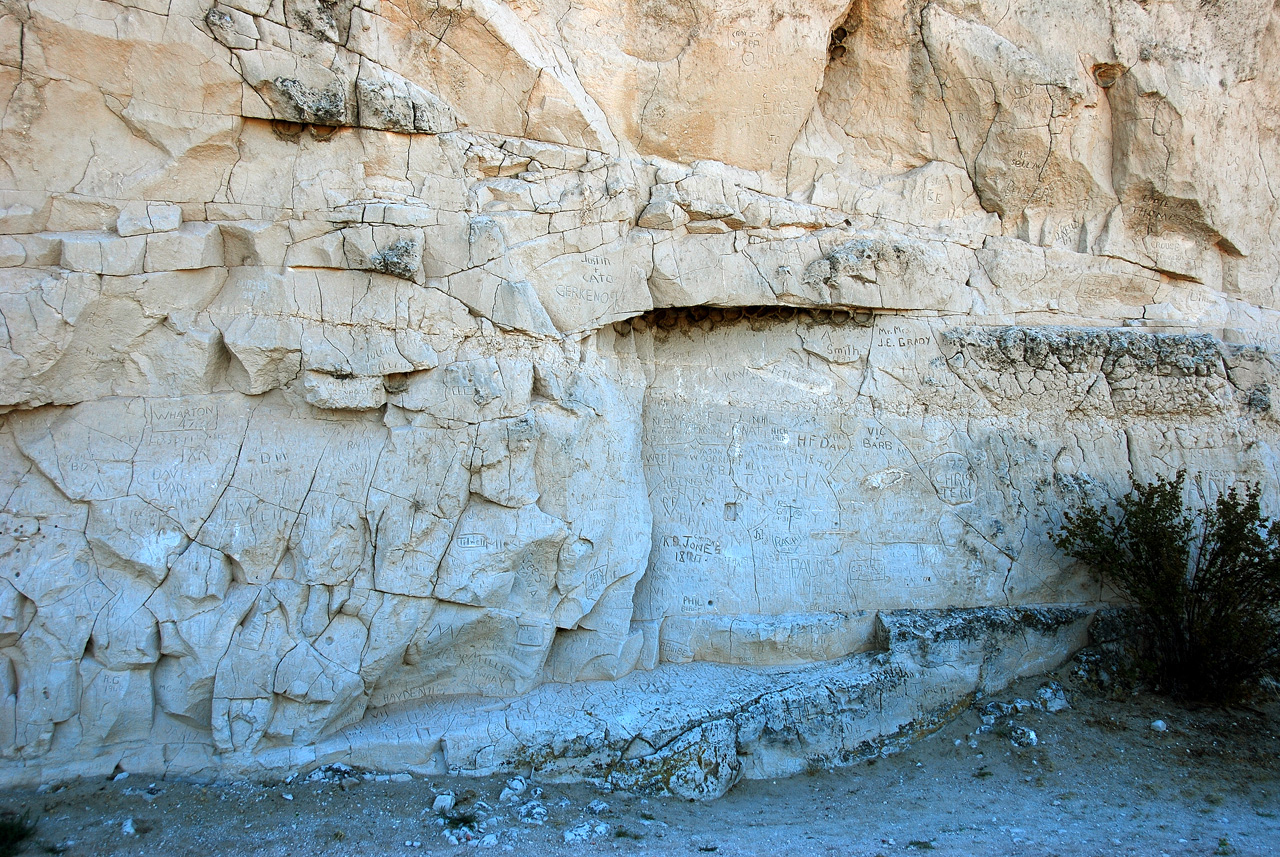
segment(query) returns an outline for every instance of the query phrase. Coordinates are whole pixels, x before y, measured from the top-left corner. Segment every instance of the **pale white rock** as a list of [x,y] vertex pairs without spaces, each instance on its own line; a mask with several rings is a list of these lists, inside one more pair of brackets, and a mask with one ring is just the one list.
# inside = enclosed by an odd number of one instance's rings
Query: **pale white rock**
[[540,266],[530,274],[532,285],[551,319],[559,329],[566,332],[579,330],[641,313],[654,305],[646,286],[652,267],[651,243],[642,235],[635,235],[578,253],[570,252]]
[[433,94],[398,75],[362,58],[356,84],[357,122],[364,127],[406,132],[440,133],[457,129],[457,121],[450,106]]
[[286,225],[264,221],[242,220],[231,222],[222,222],[218,224],[223,240],[224,263],[228,267],[255,266],[268,266],[275,267],[285,263],[288,231]]
[[86,709],[99,712],[87,731],[86,739],[110,745],[140,740],[151,731],[154,714],[154,704],[151,683],[151,672],[149,668],[118,671],[102,669],[90,658],[82,662],[82,704]]
[[723,221],[715,219],[704,219],[706,220],[692,221],[687,224],[687,230],[689,234],[700,234],[719,235],[728,233],[732,231],[731,227]]
[[[222,330],[224,341],[235,362],[232,374],[232,384],[244,392],[251,394],[262,393],[293,380],[300,372],[302,325],[296,321],[274,317],[245,315],[238,317]],[[237,373],[241,378],[239,385],[236,378]]]
[[806,267],[801,283],[805,297],[812,295],[815,302],[870,307],[951,310],[968,309],[965,287],[974,260],[964,249],[942,241],[919,241],[903,235],[869,232],[862,233]]
[[471,491],[501,505],[517,508],[533,503],[540,497],[536,476],[533,466],[537,443],[542,432],[536,420],[527,415],[519,418],[485,421],[478,428],[470,468],[472,472]]
[[41,233],[13,236],[25,252],[25,265],[34,267],[58,265],[61,259],[62,245],[61,239],[57,234]]
[[337,410],[374,410],[386,403],[386,394],[382,378],[374,376],[346,377],[336,377],[325,372],[306,371],[303,376],[306,401],[319,408]]
[[188,223],[175,231],[161,232],[147,236],[145,271],[171,271],[215,267],[223,265],[223,239],[217,225],[210,223]]
[[340,231],[334,231],[290,244],[283,260],[286,265],[299,267],[346,268],[347,264],[344,248],[343,236]]
[[533,366],[531,361],[514,358],[481,357],[452,362],[430,372],[410,375],[404,389],[397,391],[393,400],[398,406],[413,411],[420,411],[439,419],[477,423],[481,420],[520,415],[527,409],[533,382]]
[[229,48],[251,49],[257,46],[258,30],[253,17],[234,5],[216,4],[205,13],[204,22],[216,40]]
[[413,329],[400,330],[398,328],[395,332],[395,343],[400,356],[406,360],[414,371],[431,369],[439,365],[439,356],[431,345],[427,336],[419,330]]
[[412,281],[420,275],[422,264],[423,231],[413,227],[376,226],[350,227],[342,230],[342,245],[346,263],[343,267],[380,272]]
[[187,540],[178,522],[170,518],[148,503],[134,496],[95,501],[90,507],[89,522],[86,535],[92,546],[109,553],[118,564],[133,574],[143,576],[153,588],[162,582],[172,561],[186,548]]
[[[531,504],[512,509],[481,500],[473,500],[462,515],[454,538],[441,563],[434,593],[436,598],[477,606],[502,608],[514,597],[531,603],[536,608],[538,596],[545,598],[551,582],[541,578],[549,564],[553,565],[566,534],[563,522],[543,513]],[[516,591],[517,582],[526,591]]]
[[[766,272],[754,263],[748,254],[749,243],[741,233],[726,234],[689,236],[683,240],[654,241],[652,254],[653,265],[648,284],[655,306],[719,305],[767,305],[778,300]],[[788,259],[794,265],[798,260]]]
[[643,228],[650,228],[666,230],[673,230],[689,222],[689,218],[685,210],[673,201],[669,200],[650,201],[637,221],[637,225]]
[[[420,368],[431,368],[434,364],[435,353],[419,338],[415,344],[413,337],[416,331],[397,332],[383,327],[309,323],[304,326],[302,341],[303,365],[308,368],[339,377],[360,376],[380,376],[408,372]],[[410,362],[400,351],[401,340],[410,346],[417,344],[417,350],[409,349],[418,359]]]
[[660,656],[662,660],[677,663],[700,660],[722,663],[759,664],[772,663],[804,663],[838,658],[866,647],[871,637],[872,615],[863,613],[853,615],[831,614],[788,614],[759,616],[741,615],[730,618],[716,615],[668,617],[663,623]]
[[[1068,506],[1184,467],[1198,499],[1257,481],[1266,513],[1276,514],[1280,308],[1275,198],[1277,13],[1268,3],[854,3],[804,0],[776,9],[734,0],[426,3],[225,0],[198,6],[132,0],[69,10],[46,2],[0,24],[0,74],[9,83],[0,243],[0,782],[20,786],[127,770],[242,780],[288,772],[341,784],[368,770],[599,779],[615,787],[709,799],[744,777],[779,776],[891,750],[971,696],[1056,666],[1081,644],[1103,593],[1046,538]],[[547,809],[529,789],[507,797],[536,822]],[[1021,708],[1066,703],[1049,688]]]
[[563,839],[566,844],[579,844],[590,841],[595,838],[607,834],[609,829],[607,825],[601,822],[583,822],[564,832]]
[[182,224],[182,211],[180,206],[170,203],[146,202],[139,201],[127,204],[123,207],[116,221],[116,232],[123,237],[156,232],[168,232],[176,229]]
[[105,234],[83,233],[69,233],[61,236],[61,265],[68,270],[89,273],[115,275],[127,275],[141,273],[143,269],[143,260],[147,247],[147,238],[140,236],[123,238]]
[[[408,426],[400,426],[388,432],[388,443],[379,458],[367,502],[379,550],[373,565],[374,585],[379,591],[424,597],[432,595],[437,568],[452,539],[456,523],[466,502],[471,477],[464,463],[472,448],[473,437],[470,431]],[[412,478],[415,467],[425,466],[434,478],[425,481]]]
[[499,800],[502,804],[516,799],[519,795],[523,794],[527,787],[527,781],[522,777],[515,777],[508,782],[500,794]]
[[500,326],[539,335],[555,336],[558,332],[532,285],[526,280],[514,281],[502,280],[497,283],[490,319]]
[[242,107],[245,115],[330,126],[354,124],[357,112],[354,82],[358,68],[358,59],[350,55],[338,54],[332,67],[318,58],[291,53],[277,45],[266,49],[236,50],[235,62],[245,82]]

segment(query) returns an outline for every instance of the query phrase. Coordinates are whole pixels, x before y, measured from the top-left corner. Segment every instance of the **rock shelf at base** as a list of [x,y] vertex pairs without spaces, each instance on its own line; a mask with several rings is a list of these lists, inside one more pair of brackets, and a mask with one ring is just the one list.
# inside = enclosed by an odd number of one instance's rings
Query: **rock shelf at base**
[[268,751],[246,757],[209,755],[209,748],[159,746],[120,748],[91,764],[51,762],[41,769],[7,769],[8,786],[116,770],[184,778],[243,778],[276,780],[335,763],[377,771],[474,776],[517,772],[546,780],[593,780],[640,794],[671,794],[692,799],[716,799],[741,779],[786,776],[820,767],[844,765],[894,751],[941,726],[976,698],[1000,691],[1017,679],[1056,669],[1086,642],[1092,610],[1055,607],[891,611],[876,617],[876,650],[800,667],[747,667],[700,663],[665,666],[612,681],[548,684],[514,700],[455,698],[440,702],[402,703],[368,712],[364,720],[316,746]]

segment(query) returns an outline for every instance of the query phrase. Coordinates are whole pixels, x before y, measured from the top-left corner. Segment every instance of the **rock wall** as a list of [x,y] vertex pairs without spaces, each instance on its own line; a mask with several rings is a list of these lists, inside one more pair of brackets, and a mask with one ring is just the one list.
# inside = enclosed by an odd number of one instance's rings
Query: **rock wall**
[[1103,593],[1046,540],[1065,503],[1185,467],[1200,498],[1257,480],[1276,509],[1280,305],[1280,8],[1270,0],[791,0],[773,5],[727,0],[406,0],[0,0],[0,783],[123,770],[234,776],[344,760],[372,767],[478,773],[519,768],[711,797],[737,780],[858,758],[928,726],[964,699],[1066,657]]

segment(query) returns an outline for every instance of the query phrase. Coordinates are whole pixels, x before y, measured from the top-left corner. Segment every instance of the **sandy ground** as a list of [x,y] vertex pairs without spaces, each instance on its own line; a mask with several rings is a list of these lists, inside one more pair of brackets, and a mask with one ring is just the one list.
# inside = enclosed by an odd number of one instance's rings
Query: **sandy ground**
[[[81,782],[54,789],[0,793],[0,808],[30,813],[39,823],[20,853],[83,855],[404,855],[469,853],[520,854],[908,855],[927,851],[942,855],[1280,855],[1280,700],[1266,699],[1251,709],[1187,708],[1145,693],[1110,700],[1071,685],[1066,671],[1061,675],[1071,707],[1054,713],[1037,709],[989,718],[984,733],[981,704],[903,753],[843,769],[775,781],[745,781],[713,804],[603,792],[587,784],[563,785],[530,781],[519,798],[499,801],[506,779],[416,779],[407,783],[334,773],[329,782],[200,785],[132,776],[116,781]],[[1045,678],[1023,682],[993,700],[1034,699]],[[431,807],[441,792],[452,792],[457,803],[448,822]],[[1013,737],[1029,740],[1021,728],[1035,731],[1036,746],[1016,746]],[[1157,719],[1168,725],[1163,733],[1151,727]]]

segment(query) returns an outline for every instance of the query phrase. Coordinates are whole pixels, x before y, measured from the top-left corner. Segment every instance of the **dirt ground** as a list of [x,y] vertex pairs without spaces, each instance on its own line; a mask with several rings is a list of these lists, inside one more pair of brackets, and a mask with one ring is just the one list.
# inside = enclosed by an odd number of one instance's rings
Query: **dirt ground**
[[[586,784],[568,785],[527,781],[522,795],[499,800],[507,781],[439,778],[396,782],[360,772],[330,772],[325,781],[202,785],[131,776],[115,781],[80,782],[52,789],[0,793],[0,809],[31,813],[37,827],[18,853],[84,855],[403,855],[471,853],[534,855],[584,854],[851,855],[1078,855],[1280,855],[1280,700],[1269,698],[1249,709],[1187,708],[1144,693],[1111,700],[1072,685],[1066,670],[1061,677],[1071,707],[1052,713],[1042,707],[989,715],[982,732],[985,701],[900,754],[847,768],[774,781],[746,781],[712,804],[603,791]],[[1024,681],[993,700],[1035,702],[1046,678]],[[448,791],[457,804],[445,817],[432,806]]]

